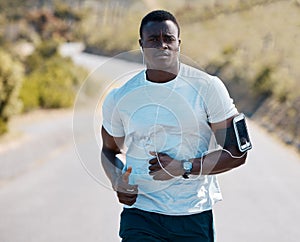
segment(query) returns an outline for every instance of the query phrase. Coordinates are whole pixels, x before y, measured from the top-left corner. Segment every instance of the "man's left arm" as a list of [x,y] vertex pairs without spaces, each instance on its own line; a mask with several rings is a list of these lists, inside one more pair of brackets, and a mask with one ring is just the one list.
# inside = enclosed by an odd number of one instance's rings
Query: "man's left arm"
[[218,123],[214,123],[210,124],[211,128],[215,135],[218,144],[224,148],[212,152],[201,158],[192,159],[193,165],[192,174],[199,174],[202,165],[202,175],[209,175],[222,173],[231,170],[244,164],[247,157],[247,153],[239,151],[233,127],[233,116],[224,121]]
[[[190,161],[192,161],[193,165],[191,172],[192,175],[210,175],[222,173],[231,170],[244,164],[246,160],[247,153],[243,153],[239,151],[235,137],[232,121],[234,116],[218,123],[214,123],[210,124],[211,128],[215,135],[217,142],[224,148],[217,150],[213,151],[202,157],[195,158],[191,158]],[[150,165],[149,167],[150,173],[155,180],[166,180],[170,179],[174,177],[183,175],[185,172],[182,166],[182,162],[171,158],[171,157],[165,154],[160,153],[156,154],[153,152],[151,152],[152,155],[156,155],[156,157],[149,161]],[[168,170],[168,173],[164,172]],[[164,168],[163,170],[161,166]]]

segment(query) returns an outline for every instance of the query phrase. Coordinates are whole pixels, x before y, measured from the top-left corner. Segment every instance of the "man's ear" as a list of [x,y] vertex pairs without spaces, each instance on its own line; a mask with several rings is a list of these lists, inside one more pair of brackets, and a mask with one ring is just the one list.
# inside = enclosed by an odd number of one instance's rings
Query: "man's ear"
[[178,43],[178,50],[180,53],[181,40],[179,38]]
[[139,40],[140,50],[143,55],[143,53],[142,40],[140,38]]

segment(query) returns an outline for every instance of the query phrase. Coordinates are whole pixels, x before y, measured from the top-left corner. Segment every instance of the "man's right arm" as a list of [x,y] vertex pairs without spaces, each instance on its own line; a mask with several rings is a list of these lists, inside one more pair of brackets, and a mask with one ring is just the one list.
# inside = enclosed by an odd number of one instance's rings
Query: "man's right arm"
[[102,147],[101,160],[103,167],[107,176],[113,185],[117,177],[121,176],[122,174],[123,164],[116,156],[116,155],[121,154],[121,149],[123,145],[124,141],[124,137],[118,138],[120,137],[114,137],[112,136],[102,127],[101,133],[102,137],[103,145]]
[[129,176],[132,170],[130,166],[124,174],[122,174],[122,170],[124,166],[122,162],[115,156],[121,153],[121,149],[124,143],[124,137],[113,137],[102,127],[101,131],[103,144],[101,155],[101,162],[107,176],[111,182],[113,188],[117,193],[118,198],[119,202],[130,206],[134,204],[136,200],[138,191],[137,185],[129,185]]

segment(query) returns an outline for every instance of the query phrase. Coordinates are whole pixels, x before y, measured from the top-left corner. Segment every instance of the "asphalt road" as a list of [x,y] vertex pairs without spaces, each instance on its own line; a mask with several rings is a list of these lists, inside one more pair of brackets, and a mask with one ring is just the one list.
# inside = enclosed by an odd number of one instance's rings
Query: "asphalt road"
[[[17,118],[12,125],[14,129],[12,138],[0,139],[0,242],[97,242],[112,242],[119,241],[117,234],[121,207],[118,203],[114,193],[106,187],[108,183],[100,171],[99,156],[99,141],[97,137],[97,127],[102,120],[93,118],[99,107],[94,105],[95,100],[90,100],[85,103],[92,103],[91,108],[82,104],[75,107],[75,123],[73,119],[73,110],[66,110],[47,113],[40,112]],[[300,204],[297,199],[300,198],[300,158],[292,149],[283,145],[254,123],[249,122],[254,149],[250,152],[246,165],[230,172],[220,175],[219,179],[225,200],[214,206],[215,222],[218,242],[294,242],[299,241],[298,217],[300,217]],[[98,65],[106,59],[85,54],[72,53],[71,48],[68,53],[73,55],[75,62],[86,66],[96,71]],[[123,69],[126,62],[121,61],[111,68]],[[133,64],[129,62],[127,69],[133,68]],[[73,135],[75,140],[76,150],[74,144]]]

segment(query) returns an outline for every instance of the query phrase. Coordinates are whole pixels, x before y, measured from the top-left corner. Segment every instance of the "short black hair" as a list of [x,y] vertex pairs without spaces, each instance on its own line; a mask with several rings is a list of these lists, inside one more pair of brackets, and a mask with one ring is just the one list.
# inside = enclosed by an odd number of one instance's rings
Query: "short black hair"
[[155,10],[149,13],[142,19],[139,32],[140,33],[140,37],[142,38],[142,34],[143,28],[147,23],[152,22],[160,22],[168,20],[174,22],[178,29],[178,37],[180,34],[180,28],[178,23],[176,19],[170,12],[163,10]]

